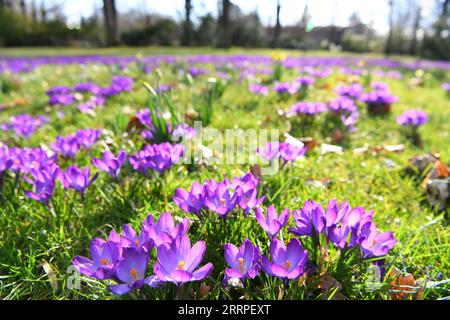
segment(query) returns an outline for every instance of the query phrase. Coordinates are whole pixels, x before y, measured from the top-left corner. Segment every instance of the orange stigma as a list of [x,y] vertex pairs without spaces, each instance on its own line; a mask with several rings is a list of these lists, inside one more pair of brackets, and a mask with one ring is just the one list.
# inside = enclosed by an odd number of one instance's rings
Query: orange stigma
[[138,270],[137,272],[136,268],[132,268],[130,271],[130,275],[131,275],[134,281],[139,280]]
[[134,241],[137,247],[139,247],[139,240],[136,240]]
[[283,267],[287,270],[289,270],[292,265],[292,262],[288,260],[286,260],[286,261],[283,265]]
[[182,259],[180,262],[179,260],[177,267],[179,270],[183,270],[183,266],[184,268],[185,263]]
[[241,258],[238,258],[239,266],[238,268],[239,272],[244,273],[245,269],[244,271],[244,260],[241,256]]
[[220,200],[223,207],[225,204],[225,199],[221,198]]
[[106,258],[102,258],[101,261],[100,260],[102,266],[111,264],[109,260]]

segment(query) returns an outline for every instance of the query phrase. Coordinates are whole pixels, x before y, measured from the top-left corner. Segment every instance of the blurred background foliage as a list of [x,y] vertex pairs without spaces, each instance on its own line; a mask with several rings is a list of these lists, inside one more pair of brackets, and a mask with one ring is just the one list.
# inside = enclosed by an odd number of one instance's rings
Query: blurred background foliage
[[158,14],[156,5],[151,12],[144,12],[138,7],[127,12],[119,12],[115,0],[103,0],[100,7],[89,17],[82,17],[76,26],[69,25],[63,9],[64,1],[40,2],[38,7],[36,0],[0,0],[0,47],[37,46],[64,46],[91,47],[124,45],[129,46],[202,46],[258,48],[269,47],[306,50],[339,50],[353,52],[383,52],[387,54],[400,54],[424,57],[429,59],[450,60],[450,29],[449,0],[433,0],[432,16],[424,16],[421,0],[389,0],[389,16],[385,18],[389,30],[387,34],[380,34],[373,28],[373,21],[363,21],[356,11],[351,15],[346,26],[338,26],[333,21],[330,25],[318,26],[312,25],[307,0],[303,8],[299,5],[299,19],[295,25],[284,25],[280,13],[283,9],[282,0],[272,0],[277,22],[273,25],[264,25],[257,11],[245,13],[240,9],[237,1],[219,0],[217,4],[218,12],[214,14],[210,12],[194,16],[199,1],[186,0],[184,8],[179,8],[179,19]]

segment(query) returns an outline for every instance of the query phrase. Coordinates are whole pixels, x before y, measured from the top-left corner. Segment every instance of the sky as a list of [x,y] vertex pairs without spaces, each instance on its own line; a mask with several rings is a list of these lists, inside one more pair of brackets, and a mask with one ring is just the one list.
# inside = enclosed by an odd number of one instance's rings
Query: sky
[[[306,2],[313,26],[329,25],[333,23],[344,26],[348,24],[349,17],[356,11],[363,22],[372,24],[379,34],[386,34],[388,30],[388,17],[389,11],[388,0],[280,0],[281,6],[280,16],[282,25],[290,25],[300,21]],[[116,0],[119,12],[126,12],[132,9],[136,9],[169,16],[181,20],[184,10],[184,0]],[[61,3],[69,25],[77,25],[82,16],[87,17],[93,13],[94,9],[101,10],[103,0],[41,0],[48,4]],[[275,21],[276,0],[234,0],[245,13],[257,10],[263,23],[273,25]],[[193,17],[200,16],[210,12],[217,16],[217,0],[192,0],[194,8]],[[421,0],[424,16],[428,14],[432,7],[433,0]]]

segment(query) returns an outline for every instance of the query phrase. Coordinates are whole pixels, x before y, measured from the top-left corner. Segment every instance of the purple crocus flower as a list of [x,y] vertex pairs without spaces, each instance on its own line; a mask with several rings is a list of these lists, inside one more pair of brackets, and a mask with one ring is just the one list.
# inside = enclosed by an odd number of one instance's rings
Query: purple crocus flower
[[266,217],[260,208],[256,208],[255,217],[261,228],[267,232],[268,236],[272,241],[276,236],[286,224],[288,221],[290,213],[290,209],[284,209],[279,217],[273,205],[271,205],[267,208]]
[[48,90],[46,93],[48,96],[61,95],[66,95],[71,93],[72,89],[68,87],[64,86],[55,86]]
[[260,95],[267,95],[269,92],[268,88],[263,85],[255,83],[250,85],[249,89],[252,93]]
[[386,232],[380,233],[373,222],[368,222],[362,226],[361,231],[361,240],[360,244],[363,258],[372,257],[378,257],[386,255],[395,245],[397,241],[394,237],[392,232]]
[[175,226],[174,220],[172,216],[169,212],[163,212],[160,216],[157,222],[154,221],[153,215],[149,215],[144,222],[141,228],[141,235],[144,235],[146,238],[152,240],[156,247],[164,245],[169,246],[177,237],[181,237],[185,235],[188,231],[190,225],[190,221],[188,217],[185,217],[179,224]]
[[74,90],[78,92],[87,92],[91,93],[95,95],[100,93],[101,89],[97,84],[90,82],[86,82],[84,83],[80,83],[75,86]]
[[237,193],[231,193],[228,185],[225,181],[213,186],[209,185],[205,186],[206,194],[204,202],[205,207],[223,217],[225,217],[236,207],[237,199]]
[[[244,210],[244,214],[246,217],[252,209],[256,208],[262,204],[266,198],[266,195],[265,195],[258,199],[257,196],[258,192],[257,187],[257,182],[250,180],[245,182],[240,179],[240,184],[235,187],[235,193],[237,196],[237,203],[242,210]],[[234,178],[232,184],[236,183]]]
[[280,143],[278,142],[269,142],[267,143],[266,143],[265,147],[262,151],[259,147],[257,150],[257,154],[258,154],[270,162],[272,162],[275,158],[279,157],[280,147]]
[[200,281],[209,275],[212,270],[213,266],[210,262],[198,269],[196,269],[204,257],[206,246],[204,241],[199,241],[191,247],[189,236],[185,235],[184,236],[176,238],[169,247],[162,245],[157,248],[157,260],[154,265],[154,272],[159,280],[163,282],[172,282],[179,286],[186,282],[195,281]]
[[6,171],[11,168],[11,167],[13,164],[13,159],[11,158],[9,150],[7,146],[1,146],[0,149],[0,176]]
[[287,142],[283,142],[280,145],[279,153],[280,151],[280,157],[285,163],[289,162],[293,162],[306,153],[307,149],[303,144],[301,145],[295,145]]
[[204,187],[197,182],[193,182],[189,192],[183,189],[179,188],[175,189],[175,194],[172,200],[185,212],[191,212],[199,215],[201,211],[203,205],[204,195]]
[[352,99],[358,99],[363,92],[364,89],[362,85],[358,83],[353,83],[347,86],[343,85],[338,85],[335,89],[334,91],[338,94]]
[[279,94],[288,94],[292,95],[298,92],[299,87],[297,84],[293,84],[289,82],[279,82],[281,83],[276,83],[273,90]]
[[299,84],[303,87],[307,87],[315,83],[315,79],[312,77],[306,76],[302,76],[304,77],[300,77],[296,78],[295,82]]
[[173,86],[169,84],[160,84],[158,88],[155,90],[159,93],[163,93],[171,91],[173,88]]
[[146,176],[148,176],[148,170],[151,169],[156,171],[163,175],[165,171],[169,170],[172,166],[180,161],[183,155],[184,149],[181,144],[172,145],[166,141],[165,143],[152,145],[147,145],[140,151],[136,154],[129,157],[129,161],[133,168],[137,170]]
[[350,114],[357,111],[357,107],[352,99],[349,98],[345,96],[341,96],[331,101],[328,105],[329,110],[336,114]]
[[49,156],[46,151],[40,148],[20,148],[14,147],[9,149],[9,154],[12,161],[11,170],[16,173],[29,173],[32,168],[39,169],[40,167],[54,163],[57,155]]
[[358,244],[359,240],[359,231],[361,223],[365,223],[369,219],[371,219],[371,212],[367,215],[362,207],[352,209],[347,202],[343,202],[339,205],[337,201],[334,199],[329,202],[325,215],[326,221],[325,233],[328,239],[337,247],[342,250],[346,247],[351,248]]
[[321,102],[308,102],[304,101],[306,102],[299,102],[292,106],[287,115],[290,116],[298,115],[299,116],[305,115],[310,116],[323,113],[327,110],[327,105]]
[[443,82],[442,87],[444,90],[449,92],[450,90],[450,82],[446,82],[448,83],[444,83]]
[[422,125],[424,124],[428,121],[428,117],[426,113],[422,111],[414,110],[410,110],[406,111],[398,117],[396,119],[397,123],[403,126],[413,126],[411,127],[417,128]]
[[114,154],[109,151],[103,152],[101,159],[96,158],[92,158],[92,162],[98,169],[107,173],[117,179],[121,168],[126,160],[126,154],[124,150],[120,150],[116,158]]
[[293,211],[293,215],[296,223],[296,228],[289,228],[290,232],[298,236],[306,235],[311,237],[315,236],[317,237],[324,229],[326,225],[326,220],[325,215],[323,209],[319,204],[314,201],[305,201],[303,208]]
[[76,137],[79,144],[87,149],[91,149],[89,148],[99,139],[101,135],[101,131],[100,130],[88,129],[81,129],[76,132],[75,137]]
[[104,97],[100,96],[92,96],[88,101],[79,105],[78,105],[77,109],[81,112],[84,113],[88,113],[95,109],[97,107],[102,106],[106,103],[106,99]]
[[42,116],[36,117],[32,117],[27,114],[23,114],[12,117],[9,123],[4,124],[0,126],[0,130],[1,129],[9,131],[13,130],[17,136],[22,137],[28,138],[38,129],[47,122],[46,118]]
[[398,99],[397,97],[392,95],[388,92],[383,90],[379,90],[377,91],[373,91],[363,94],[360,96],[360,100],[368,104],[377,105],[388,105],[393,103],[397,101]]
[[31,168],[30,172],[33,178],[29,180],[35,186],[35,192],[24,190],[25,195],[29,198],[35,200],[48,206],[54,190],[55,186],[55,181],[60,171],[59,167],[55,164],[47,164],[39,166],[38,168]]
[[307,149],[303,146],[297,145],[287,142],[280,143],[278,142],[267,142],[264,150],[257,149],[257,153],[267,160],[272,163],[273,159],[279,159],[279,158],[283,159],[285,165],[288,162],[292,162],[296,160],[305,154]]
[[377,91],[389,91],[389,88],[387,84],[383,82],[375,81],[376,82],[372,82],[370,85],[371,88]]
[[122,246],[125,248],[133,248],[136,250],[142,250],[146,252],[150,252],[150,251],[155,245],[153,240],[149,238],[147,233],[141,231],[139,236],[130,224],[123,225],[121,240]]
[[291,240],[286,247],[282,241],[275,238],[272,241],[270,247],[270,254],[272,262],[264,256],[261,257],[262,267],[269,275],[285,279],[286,281],[295,279],[301,276],[306,270],[308,258],[308,254],[307,250],[303,250],[299,240],[295,238],[291,239]]
[[225,269],[225,274],[227,278],[236,278],[241,279],[250,278],[254,278],[260,273],[261,267],[259,263],[258,264],[260,255],[258,247],[253,245],[248,239],[244,239],[243,243],[239,249],[234,245],[230,243],[224,244],[224,256],[226,261],[230,267]]
[[122,259],[118,262],[115,274],[116,278],[122,283],[114,285],[110,285],[108,288],[111,292],[117,295],[122,295],[127,293],[132,290],[142,288],[144,284],[146,284],[152,287],[157,287],[159,283],[155,276],[151,276],[145,277],[146,272],[149,261],[149,255],[144,251],[140,251],[133,248],[126,248],[124,250]]
[[78,152],[80,148],[79,140],[76,136],[72,135],[64,137],[62,136],[57,136],[55,142],[51,144],[51,149],[55,152],[66,158],[75,158],[75,157]]
[[[91,241],[90,249],[92,260],[82,256],[77,256],[73,258],[72,263],[80,273],[86,276],[102,280],[114,277],[117,266],[122,256],[123,249],[120,242],[110,240],[106,241],[100,238],[96,238]],[[110,237],[111,238],[117,234],[113,233]]]
[[70,189],[68,188],[74,189],[79,192],[84,200],[84,193],[87,187],[89,187],[92,183],[92,182],[96,180],[98,176],[98,171],[94,176],[90,177],[90,168],[88,167],[82,170],[75,165],[68,167],[66,171],[59,174],[58,177],[65,189]]
[[210,72],[206,69],[202,69],[197,67],[190,67],[188,71],[189,74],[193,77],[198,77],[198,76],[207,74]]
[[70,94],[61,94],[57,95],[54,95],[50,96],[48,103],[53,106],[54,105],[58,105],[67,106],[73,104],[75,100],[73,96]]
[[182,123],[182,124],[177,125],[171,134],[172,136],[172,141],[178,141],[179,137],[183,139],[183,141],[190,140],[195,136],[195,129],[191,127],[187,124],[186,123]]
[[133,79],[129,77],[123,76],[114,76],[111,83],[111,87],[115,92],[119,93],[124,91],[128,92],[132,91],[133,83]]

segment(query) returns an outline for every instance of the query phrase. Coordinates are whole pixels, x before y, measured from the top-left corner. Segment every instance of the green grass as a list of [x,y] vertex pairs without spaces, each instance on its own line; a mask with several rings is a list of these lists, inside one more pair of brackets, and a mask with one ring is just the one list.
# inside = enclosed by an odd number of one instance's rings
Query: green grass
[[[356,132],[351,134],[343,155],[333,154],[320,155],[317,149],[301,161],[273,176],[263,177],[260,188],[277,208],[299,209],[305,200],[311,199],[325,205],[332,197],[376,212],[374,218],[381,231],[393,231],[399,242],[386,259],[388,264],[423,280],[428,273],[431,278],[442,272],[443,279],[450,279],[450,230],[444,217],[422,202],[424,195],[418,183],[403,174],[403,170],[412,156],[432,151],[439,152],[443,160],[448,162],[450,158],[450,101],[441,88],[442,79],[437,79],[434,73],[426,71],[424,87],[411,87],[407,81],[414,75],[405,70],[403,80],[379,79],[388,83],[392,93],[401,98],[388,117],[370,118],[361,107]],[[248,171],[249,165],[214,165],[189,172],[182,166],[175,166],[164,178],[145,180],[128,166],[123,169],[124,190],[120,190],[104,172],[87,191],[85,209],[81,207],[79,196],[71,191],[66,193],[58,186],[52,201],[57,215],[52,217],[46,208],[25,197],[22,191],[27,184],[23,181],[20,188],[12,190],[12,179],[8,180],[0,209],[0,299],[110,299],[115,297],[106,290],[106,284],[84,277],[80,289],[69,289],[70,274],[66,271],[75,255],[89,256],[89,245],[92,237],[105,237],[111,229],[120,230],[123,223],[130,223],[137,229],[150,212],[157,216],[164,210],[182,218],[184,214],[171,200],[176,187],[188,188],[192,182],[212,178],[219,179]],[[47,115],[51,120],[27,141],[0,131],[0,141],[23,146],[47,146],[59,135],[73,134],[78,128],[104,128],[102,141],[108,140],[109,147],[116,151],[122,147],[129,153],[135,152],[140,142],[133,136],[132,143],[124,133],[130,117],[138,110],[144,108],[148,98],[147,90],[135,80],[134,92],[113,97],[94,117],[82,114],[73,107],[62,108],[66,117],[58,119],[55,110],[47,106],[46,90],[55,85],[73,86],[80,81],[93,81],[104,86],[110,82],[111,70],[104,66],[44,66],[30,73],[5,76],[18,81],[17,87],[9,93],[0,93],[0,103],[7,103],[23,97],[28,103],[0,112],[0,124],[12,115],[24,113]],[[223,130],[237,126],[241,128],[279,128],[282,132],[286,130],[286,120],[277,116],[277,109],[288,109],[296,100],[281,100],[273,93],[259,99],[248,93],[247,84],[232,82],[215,106],[212,127]],[[267,248],[267,239],[254,219],[234,218],[227,224],[210,222],[205,225],[195,222],[190,231],[191,242],[202,239],[208,244],[204,262],[212,261],[215,266],[212,277],[205,282],[212,286],[210,298],[228,297],[220,288],[224,270],[223,244],[229,242],[239,245],[246,237]],[[99,54],[133,55],[139,52],[145,54],[185,54],[224,53],[211,49],[122,48],[118,49],[2,49],[0,55],[21,56]],[[414,147],[404,140],[394,118],[404,111],[418,107],[429,114],[429,122],[420,129],[423,139],[423,148]],[[194,81],[192,88],[178,81],[176,71],[168,65],[161,68],[164,82],[177,84],[171,97],[180,112],[194,107],[193,102],[204,86],[204,77]],[[322,80],[310,92],[308,100],[328,101],[337,82],[349,79],[336,71],[332,76]],[[277,299],[279,281],[262,274],[256,281],[259,291],[249,292],[252,298]],[[405,150],[398,154],[390,153],[374,156],[371,152],[355,156],[352,149],[366,145],[372,147],[405,143]],[[354,283],[343,291],[350,299],[388,299],[387,293],[371,293]],[[78,166],[90,165],[91,156],[99,156],[104,147],[99,142],[92,152],[81,151],[76,160]],[[450,296],[449,284],[425,291],[425,297],[433,299]],[[173,288],[167,290],[145,288],[147,297],[159,299],[173,298]],[[154,75],[143,76],[133,65],[122,73],[154,84]],[[232,49],[229,54],[270,54],[271,51]],[[290,289],[294,298],[310,298],[292,282]],[[330,180],[326,187],[312,187],[307,180]],[[318,142],[331,143],[327,137],[319,133],[323,120],[316,129]],[[185,288],[185,292],[198,291],[198,282]],[[284,80],[293,80],[293,72],[283,72]],[[388,159],[395,163],[393,169],[385,164]],[[50,265],[51,272],[45,272],[43,264]],[[289,237],[286,229],[282,236]]]

